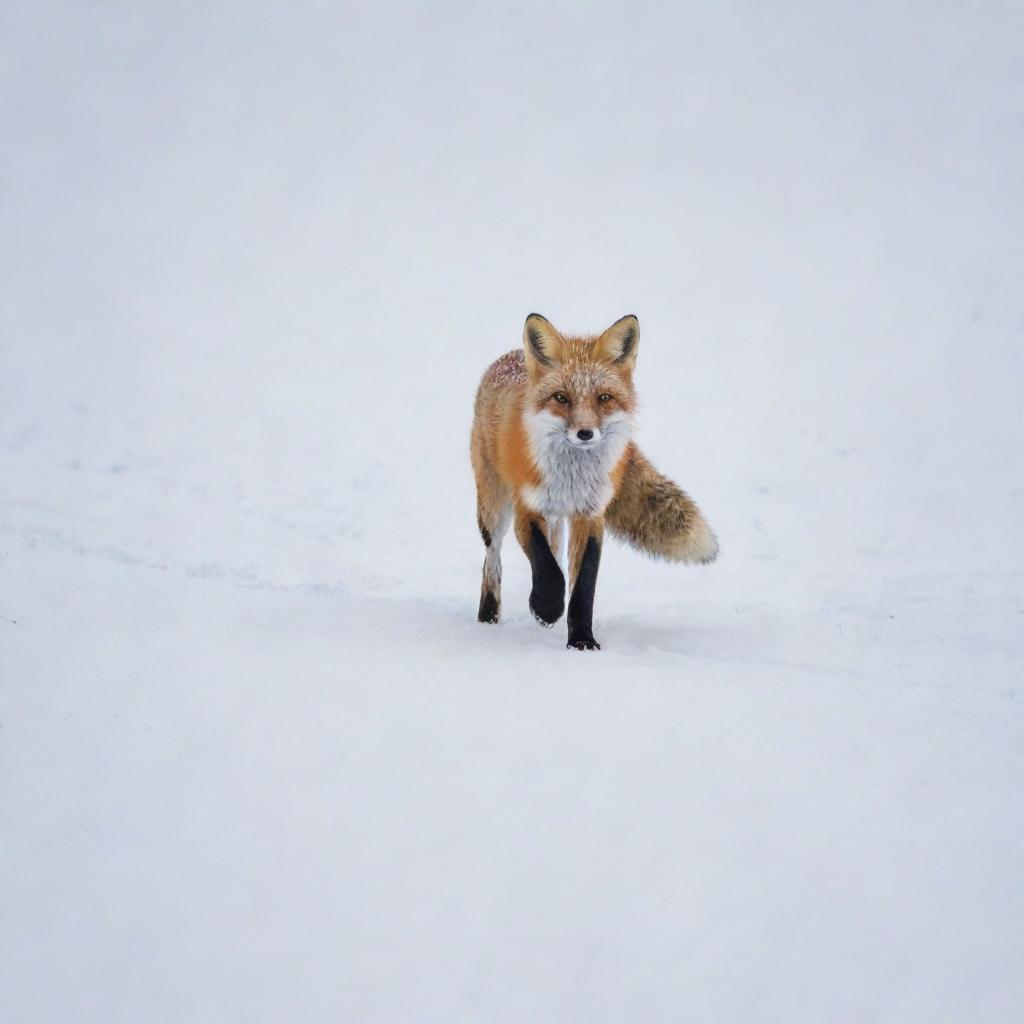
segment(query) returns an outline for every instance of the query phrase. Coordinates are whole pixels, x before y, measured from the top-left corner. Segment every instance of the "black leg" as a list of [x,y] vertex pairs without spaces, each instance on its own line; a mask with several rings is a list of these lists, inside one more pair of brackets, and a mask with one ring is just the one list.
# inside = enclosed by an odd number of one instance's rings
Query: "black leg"
[[478,614],[478,622],[494,624],[498,622],[499,618],[499,604],[497,599],[492,591],[488,590],[482,593],[479,605]]
[[587,541],[570,599],[568,613],[568,647],[583,650],[601,649],[593,635],[593,605],[601,553],[601,542],[592,535]]
[[534,521],[530,526],[530,540],[529,555],[532,571],[533,584],[529,602],[530,609],[538,620],[544,625],[551,626],[562,616],[564,610],[565,590],[565,579],[562,571],[550,549],[547,538]]

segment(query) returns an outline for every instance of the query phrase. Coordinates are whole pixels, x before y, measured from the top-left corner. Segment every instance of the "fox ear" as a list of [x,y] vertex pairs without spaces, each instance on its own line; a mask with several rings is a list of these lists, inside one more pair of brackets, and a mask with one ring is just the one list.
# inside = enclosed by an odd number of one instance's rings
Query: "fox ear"
[[635,365],[639,341],[639,324],[636,315],[629,314],[618,320],[599,337],[595,346],[595,355],[599,358],[615,364],[623,365],[631,369]]
[[555,365],[562,360],[563,348],[563,338],[547,319],[535,312],[527,317],[524,328],[524,345],[527,366],[531,377],[538,376],[542,371]]

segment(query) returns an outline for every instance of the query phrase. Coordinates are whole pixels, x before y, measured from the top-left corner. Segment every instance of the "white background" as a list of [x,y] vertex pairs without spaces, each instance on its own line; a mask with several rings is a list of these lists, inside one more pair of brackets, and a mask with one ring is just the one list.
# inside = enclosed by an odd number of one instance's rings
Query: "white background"
[[[865,1022],[1011,1022],[1024,1018],[1024,694],[1024,406],[1024,19],[1014,3],[402,4],[25,3],[0,13],[0,1004],[10,1022]],[[565,651],[564,625],[542,632],[526,610],[528,564],[512,543],[505,549],[505,622],[493,629],[475,623],[482,556],[467,452],[473,390],[488,362],[517,343],[532,309],[568,331],[598,331],[628,311],[640,316],[641,447],[699,501],[723,543],[719,562],[701,569],[653,564],[609,543],[596,598],[597,655]]]

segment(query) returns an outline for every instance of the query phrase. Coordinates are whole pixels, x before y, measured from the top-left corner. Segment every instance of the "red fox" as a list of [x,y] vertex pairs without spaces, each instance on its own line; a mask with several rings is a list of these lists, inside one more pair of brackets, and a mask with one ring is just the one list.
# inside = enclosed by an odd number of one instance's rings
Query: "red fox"
[[486,549],[478,621],[496,624],[500,614],[501,544],[510,522],[532,568],[532,588],[528,606],[540,624],[553,627],[565,610],[565,578],[559,560],[567,521],[569,574],[568,647],[581,650],[601,649],[593,634],[593,602],[605,528],[638,550],[671,561],[708,563],[718,554],[718,541],[693,500],[647,461],[632,440],[635,397],[633,378],[639,343],[639,323],[635,315],[624,316],[598,337],[564,337],[544,317],[533,313],[525,321],[523,348],[507,353],[487,368],[476,396],[470,448],[477,489],[477,522]]

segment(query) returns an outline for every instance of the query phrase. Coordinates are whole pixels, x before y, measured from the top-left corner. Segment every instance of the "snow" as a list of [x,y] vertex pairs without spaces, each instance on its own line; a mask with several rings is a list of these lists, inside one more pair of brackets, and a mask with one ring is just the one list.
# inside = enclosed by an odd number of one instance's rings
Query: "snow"
[[[548,5],[68,5],[8,2],[0,42],[4,135],[0,174],[0,1002],[9,1021],[453,1021],[1010,1022],[1024,1015],[1024,732],[1022,728],[1024,357],[1024,17],[1018,4]],[[599,331],[627,312],[639,314],[640,446],[697,499],[723,544],[718,563],[699,569],[651,563],[609,543],[596,594],[597,654],[565,651],[564,625],[541,631],[527,611],[528,565],[506,544],[502,625],[476,624],[481,562],[467,445],[474,390],[487,364],[516,344],[533,309],[567,332]]]

